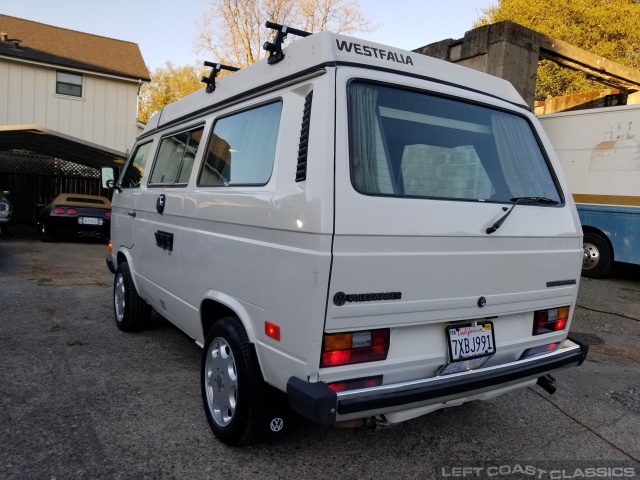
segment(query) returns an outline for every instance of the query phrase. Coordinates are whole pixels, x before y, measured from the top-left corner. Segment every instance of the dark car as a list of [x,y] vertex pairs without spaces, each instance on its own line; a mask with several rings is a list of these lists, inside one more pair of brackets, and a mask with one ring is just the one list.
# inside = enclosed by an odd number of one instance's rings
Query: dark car
[[7,191],[2,191],[0,188],[0,233],[2,232],[2,228],[10,222],[12,213],[12,205],[6,196],[10,193]]
[[39,224],[43,242],[51,241],[62,235],[94,236],[101,238],[110,238],[111,203],[107,198],[100,196],[64,193],[59,195],[48,205],[43,210]]

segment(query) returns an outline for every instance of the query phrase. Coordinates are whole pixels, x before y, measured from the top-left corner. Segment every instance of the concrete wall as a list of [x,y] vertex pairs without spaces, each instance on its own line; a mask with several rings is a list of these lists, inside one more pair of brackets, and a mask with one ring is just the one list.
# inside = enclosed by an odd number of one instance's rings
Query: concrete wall
[[34,124],[123,152],[130,148],[139,132],[137,125],[137,103],[138,83],[81,72],[83,76],[82,97],[76,97],[56,94],[56,69],[43,66],[0,58],[0,125],[21,125]]
[[416,52],[449,61],[505,79],[511,82],[523,98],[533,107],[534,102],[538,60],[540,55],[540,43],[538,39],[539,33],[511,22],[501,22],[496,24],[480,27],[467,32],[463,39],[455,40],[449,39],[422,47],[415,50]]
[[582,110],[624,105],[628,104],[627,99],[633,96],[615,89],[607,89],[605,90],[593,91],[551,98],[545,101],[536,101],[534,111],[536,115],[556,113],[556,112]]
[[466,32],[464,38],[456,40],[450,39],[428,45],[413,51],[462,65],[509,80],[527,103],[532,107],[534,106],[538,62],[541,58],[550,60],[562,66],[580,71],[602,83],[629,93],[640,91],[640,72],[636,68],[627,67],[574,46],[509,21],[505,21],[494,24],[486,25]]

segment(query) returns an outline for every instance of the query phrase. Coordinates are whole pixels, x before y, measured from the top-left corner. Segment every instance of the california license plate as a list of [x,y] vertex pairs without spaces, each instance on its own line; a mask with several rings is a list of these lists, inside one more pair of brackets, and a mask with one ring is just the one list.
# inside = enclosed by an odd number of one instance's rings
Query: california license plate
[[82,219],[82,223],[85,225],[99,225],[99,220],[98,218],[88,217],[83,217]]
[[478,322],[474,325],[454,326],[447,327],[447,337],[449,345],[450,361],[455,362],[494,355],[496,351],[494,334],[492,322],[487,321],[485,322]]

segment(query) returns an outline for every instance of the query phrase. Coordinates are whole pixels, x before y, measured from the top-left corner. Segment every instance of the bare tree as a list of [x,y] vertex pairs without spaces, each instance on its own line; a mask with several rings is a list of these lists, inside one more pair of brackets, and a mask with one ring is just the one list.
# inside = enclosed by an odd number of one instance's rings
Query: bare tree
[[213,61],[219,61],[241,67],[252,64],[266,55],[261,46],[272,36],[272,32],[263,27],[266,20],[288,25],[312,32],[327,30],[340,33],[370,32],[379,27],[361,11],[358,0],[209,0],[209,9],[199,24],[195,38],[195,44],[199,52],[204,54]]

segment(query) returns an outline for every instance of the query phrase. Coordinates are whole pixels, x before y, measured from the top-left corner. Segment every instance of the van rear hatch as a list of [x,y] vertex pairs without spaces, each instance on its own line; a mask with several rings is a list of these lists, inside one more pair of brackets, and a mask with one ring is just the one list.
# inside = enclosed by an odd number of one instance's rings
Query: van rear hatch
[[[546,341],[532,336],[534,311],[563,306],[574,307],[582,257],[581,233],[572,202],[563,193],[564,184],[554,172],[550,158],[543,151],[533,117],[523,110],[493,107],[444,95],[365,80],[351,80],[346,86],[348,109],[337,108],[335,233],[325,332],[343,332],[391,328],[389,359],[399,365],[404,362],[445,364],[447,353],[446,326],[459,322],[492,321],[499,352],[510,352],[502,361],[514,361],[526,347]],[[549,335],[549,341],[567,337],[565,331]],[[396,374],[396,381],[412,378]]]

